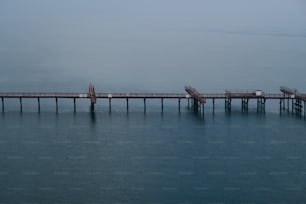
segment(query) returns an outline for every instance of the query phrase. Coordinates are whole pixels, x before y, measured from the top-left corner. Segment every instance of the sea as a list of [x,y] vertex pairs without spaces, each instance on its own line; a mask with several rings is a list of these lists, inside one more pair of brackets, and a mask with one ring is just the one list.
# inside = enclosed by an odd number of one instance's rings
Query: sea
[[[179,110],[177,99],[164,99],[164,107],[161,111],[161,101],[157,99],[147,99],[146,110],[141,99],[130,99],[128,112],[124,99],[113,99],[110,112],[108,99],[97,99],[94,112],[90,111],[90,99],[77,99],[75,111],[72,99],[59,99],[57,112],[54,99],[41,99],[40,112],[36,99],[23,99],[21,112],[18,99],[4,99],[4,108],[0,113],[0,204],[34,204],[39,203],[62,204],[86,203],[125,204],[175,204],[228,204],[253,204],[270,203],[279,204],[306,203],[306,120],[304,116],[297,116],[290,110],[280,110],[279,100],[267,100],[265,112],[256,112],[256,101],[251,99],[248,112],[241,111],[241,100],[233,100],[231,112],[225,111],[224,100],[217,100],[214,108],[211,100],[207,100],[203,114],[194,112],[188,105],[188,101],[183,99]],[[287,86],[305,94],[306,54],[306,4],[299,0],[287,1],[270,0],[250,1],[235,0],[205,1],[192,0],[188,1],[142,1],[138,0],[122,1],[73,1],[1,0],[0,5],[0,92],[69,92],[88,93],[89,82],[94,85],[96,92],[109,93],[184,93],[184,87],[189,84],[202,93],[222,93],[226,90],[247,91],[261,90],[267,93],[280,93],[280,86]]]

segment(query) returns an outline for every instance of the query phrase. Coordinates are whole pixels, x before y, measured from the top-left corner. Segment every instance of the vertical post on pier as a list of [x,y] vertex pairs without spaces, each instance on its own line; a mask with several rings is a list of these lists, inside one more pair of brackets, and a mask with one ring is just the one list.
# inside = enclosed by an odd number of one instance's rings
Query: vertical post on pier
[[4,98],[3,97],[1,98],[2,104],[2,112],[4,112]]
[[188,98],[187,101],[188,101],[188,105],[187,105],[189,110],[190,106],[190,98]]
[[[289,113],[289,97],[288,95],[287,102],[287,109]],[[285,101],[284,102],[285,104]]]
[[306,115],[306,101],[304,99],[304,108],[303,106],[304,110],[304,118]]
[[259,108],[260,100],[261,99],[257,98],[257,112],[259,112]]
[[22,104],[22,98],[21,97],[19,98],[20,104],[20,111],[21,113],[23,109]]
[[146,112],[146,98],[142,99],[144,100],[144,112]]
[[76,98],[73,98],[74,104],[74,112],[76,112]]
[[[283,96],[283,101],[282,99],[283,105],[283,110],[285,110],[285,99],[286,95],[284,93]],[[289,108],[288,106],[288,110],[289,112]],[[289,98],[288,99],[289,101]]]
[[38,112],[40,112],[40,98],[39,97],[37,98],[38,102]]
[[202,114],[204,117],[204,103],[200,104],[202,105]]
[[56,96],[55,100],[56,104],[56,112],[58,112],[58,98]]
[[302,114],[302,103],[301,99],[296,99],[296,105],[295,103],[296,107],[297,108],[295,108],[298,113],[299,116],[303,115]]
[[246,100],[246,111],[248,111],[248,107],[249,99],[248,97]]
[[179,97],[178,102],[178,109],[180,113],[181,107],[181,99]]
[[230,111],[231,109],[231,98],[227,97],[226,99],[225,97],[225,107],[226,111]]
[[262,109],[265,114],[266,101],[266,98],[263,98],[262,101],[263,101],[262,104]]
[[292,110],[292,113],[294,113],[294,99],[292,97],[292,108],[291,106]]
[[193,99],[193,104],[194,112],[198,111],[198,110],[197,104],[198,106],[197,101],[196,99]]
[[161,110],[163,113],[164,107],[164,101],[163,103],[164,99],[162,97],[161,99]]
[[129,100],[130,99],[126,98],[126,105],[127,113],[129,110]]
[[244,110],[244,99],[241,99],[241,108],[243,112]]
[[215,98],[212,99],[213,105],[213,112],[215,112]]

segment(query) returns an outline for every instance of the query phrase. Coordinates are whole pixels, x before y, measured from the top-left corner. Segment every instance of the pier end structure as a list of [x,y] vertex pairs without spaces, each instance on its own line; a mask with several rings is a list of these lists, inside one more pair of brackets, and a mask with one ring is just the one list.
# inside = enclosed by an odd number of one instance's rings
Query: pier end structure
[[285,99],[287,99],[287,110],[289,113],[290,109],[290,98],[291,100],[291,112],[296,114],[298,115],[302,115],[303,109],[304,107],[304,116],[306,116],[306,108],[305,110],[306,104],[306,95],[301,93],[296,89],[292,89],[281,85],[280,90],[283,94],[283,109],[285,109]]

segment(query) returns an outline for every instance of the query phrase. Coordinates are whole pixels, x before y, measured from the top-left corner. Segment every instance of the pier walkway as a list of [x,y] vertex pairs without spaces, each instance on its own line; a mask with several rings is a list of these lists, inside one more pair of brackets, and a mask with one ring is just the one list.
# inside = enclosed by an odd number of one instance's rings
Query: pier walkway
[[241,107],[242,111],[247,111],[248,109],[249,100],[257,100],[257,111],[265,111],[265,104],[267,100],[279,100],[280,110],[286,109],[285,102],[287,99],[287,109],[289,112],[289,104],[291,98],[291,111],[301,115],[304,108],[304,116],[306,116],[306,94],[300,93],[295,89],[291,89],[286,87],[280,87],[280,93],[265,93],[261,90],[251,91],[233,91],[227,90],[223,93],[200,93],[194,88],[190,86],[185,86],[185,93],[118,93],[104,92],[106,93],[95,92],[94,86],[90,83],[88,93],[84,92],[75,93],[71,92],[0,92],[0,96],[2,103],[2,112],[4,109],[5,99],[12,98],[20,99],[20,109],[22,112],[22,99],[31,98],[37,99],[38,103],[38,109],[40,112],[40,99],[43,98],[55,99],[56,103],[56,110],[58,110],[58,99],[73,99],[74,103],[74,110],[76,110],[76,99],[90,99],[93,112],[94,106],[98,99],[109,99],[109,108],[111,111],[111,99],[126,99],[127,111],[129,108],[129,99],[143,99],[144,103],[144,110],[146,110],[146,99],[161,99],[161,107],[163,111],[163,103],[164,99],[177,99],[178,101],[179,111],[181,107],[181,100],[184,99],[188,100],[188,107],[190,107],[190,100],[192,100],[191,106],[197,111],[202,110],[204,115],[204,105],[208,100],[212,100],[213,106],[213,111],[215,108],[215,100],[224,100],[226,112],[231,110],[231,101],[237,99],[241,100]]

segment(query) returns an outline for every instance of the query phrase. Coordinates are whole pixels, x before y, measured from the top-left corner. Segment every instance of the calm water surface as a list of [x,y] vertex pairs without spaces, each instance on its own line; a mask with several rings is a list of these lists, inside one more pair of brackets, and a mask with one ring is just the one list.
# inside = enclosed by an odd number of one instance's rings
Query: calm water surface
[[255,113],[246,113],[234,112],[229,115],[223,113],[207,114],[205,119],[187,111],[179,112],[154,112],[139,112],[123,113],[125,112],[63,113],[8,112],[1,115],[0,120],[1,133],[0,148],[1,153],[0,182],[0,195],[2,203],[204,203],[271,203],[297,203],[305,200],[305,189],[306,169],[305,152],[306,142],[305,133],[306,125],[305,121],[294,116],[274,114],[259,115]]

